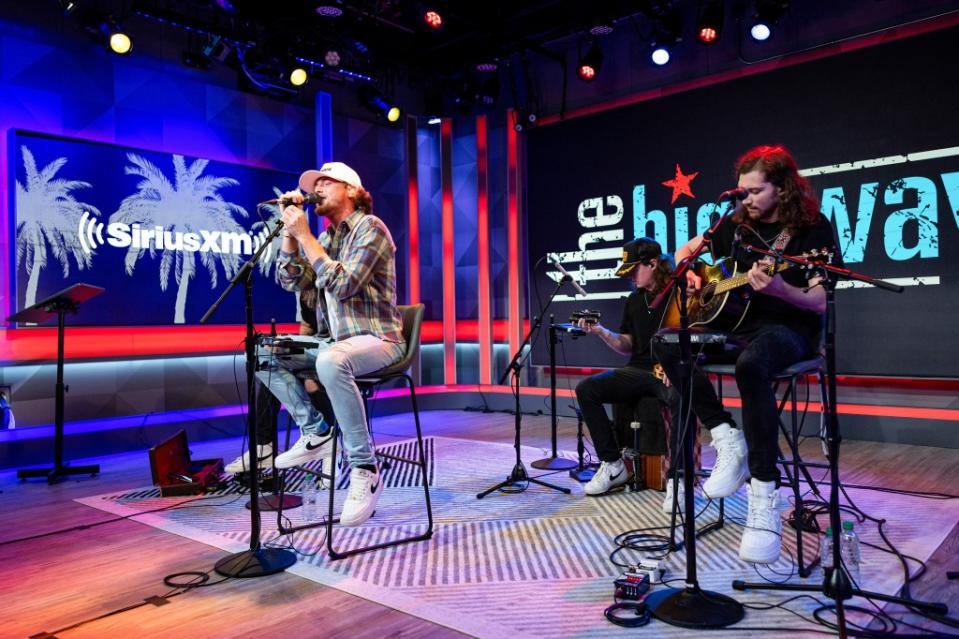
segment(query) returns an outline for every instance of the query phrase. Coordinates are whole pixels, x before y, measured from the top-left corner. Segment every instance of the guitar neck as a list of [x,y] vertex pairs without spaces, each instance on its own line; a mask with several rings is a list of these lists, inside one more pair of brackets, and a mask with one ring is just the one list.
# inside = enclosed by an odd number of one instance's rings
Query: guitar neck
[[[748,278],[746,272],[720,281],[716,285],[715,290],[715,294],[721,294],[735,289],[748,284]],[[781,263],[772,268],[772,273],[778,273],[790,267],[789,263]]]

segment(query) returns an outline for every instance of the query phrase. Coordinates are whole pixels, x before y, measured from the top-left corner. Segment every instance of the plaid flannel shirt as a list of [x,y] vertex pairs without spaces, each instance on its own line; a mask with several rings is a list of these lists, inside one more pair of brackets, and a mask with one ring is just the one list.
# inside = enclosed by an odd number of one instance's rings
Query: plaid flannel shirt
[[[396,302],[395,244],[387,227],[378,217],[357,210],[340,223],[338,228],[330,226],[317,238],[327,253],[309,266],[303,257],[280,251],[278,262],[280,284],[285,290],[298,291],[316,287],[319,292],[316,309],[318,323],[331,329],[332,338],[337,341],[360,335],[373,335],[390,342],[402,343],[401,317]],[[327,304],[328,296],[338,300],[337,304]]]

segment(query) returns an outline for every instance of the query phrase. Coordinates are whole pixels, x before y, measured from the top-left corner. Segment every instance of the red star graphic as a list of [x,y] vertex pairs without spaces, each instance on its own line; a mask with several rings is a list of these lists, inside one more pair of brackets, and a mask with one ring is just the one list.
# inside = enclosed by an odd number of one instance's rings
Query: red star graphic
[[663,185],[672,188],[672,195],[671,204],[674,204],[680,195],[686,195],[690,197],[695,197],[691,190],[690,183],[698,174],[698,172],[684,175],[680,167],[677,162],[675,176],[673,179],[662,182]]

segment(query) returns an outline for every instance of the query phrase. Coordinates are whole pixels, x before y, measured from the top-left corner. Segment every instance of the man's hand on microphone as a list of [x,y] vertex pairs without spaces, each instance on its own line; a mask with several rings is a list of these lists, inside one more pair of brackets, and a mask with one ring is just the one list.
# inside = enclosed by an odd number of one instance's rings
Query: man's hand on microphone
[[281,217],[284,227],[284,231],[286,235],[299,241],[305,236],[310,234],[309,225],[304,211],[301,205],[303,201],[303,195],[298,191],[291,191],[281,195],[281,200],[287,200],[295,203],[286,206],[282,211]]
[[284,225],[284,230],[289,236],[298,241],[302,241],[306,237],[311,235],[305,212],[297,206],[292,205],[285,208],[281,215],[281,219]]

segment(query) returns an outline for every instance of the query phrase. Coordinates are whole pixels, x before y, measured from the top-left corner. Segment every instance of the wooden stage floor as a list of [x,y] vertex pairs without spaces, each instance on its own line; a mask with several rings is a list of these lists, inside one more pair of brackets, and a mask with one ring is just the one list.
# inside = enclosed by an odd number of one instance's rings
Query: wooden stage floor
[[[101,476],[76,478],[51,487],[39,482],[20,483],[12,470],[0,473],[0,506],[4,524],[0,536],[0,573],[4,614],[0,616],[0,637],[31,637],[58,631],[56,636],[72,639],[88,637],[255,637],[284,636],[362,639],[368,637],[462,637],[459,633],[299,577],[285,573],[257,579],[231,579],[211,587],[193,589],[161,606],[147,604],[127,611],[111,613],[170,591],[162,582],[164,576],[182,571],[209,571],[225,552],[130,520],[98,525],[114,516],[72,501],[76,498],[150,485],[149,465],[145,451],[72,462],[94,461],[102,465]],[[841,452],[843,482],[957,494],[958,450],[846,441]],[[425,434],[498,442],[512,442],[513,416],[454,411],[423,412]],[[926,574],[913,585],[913,597],[944,602],[959,611],[959,582],[946,580],[946,570],[959,570],[959,525],[931,557]],[[405,415],[375,418],[378,443],[410,437],[413,429]],[[228,461],[239,453],[239,438],[191,444],[195,457],[222,457]],[[524,445],[549,446],[549,419],[544,416],[523,416]],[[574,423],[566,418],[560,422],[560,449],[575,450]],[[80,525],[93,527],[13,543],[3,542]],[[917,622],[926,627],[946,631],[946,627]],[[808,442],[812,456],[818,443]],[[491,485],[503,477],[488,477]]]

